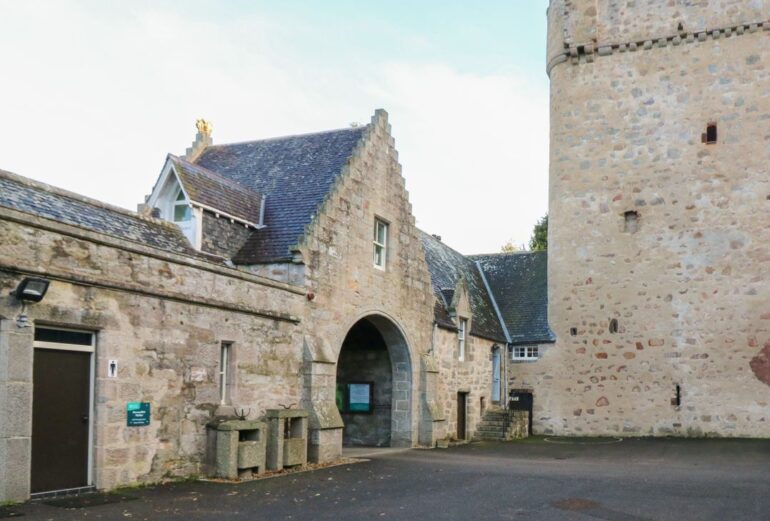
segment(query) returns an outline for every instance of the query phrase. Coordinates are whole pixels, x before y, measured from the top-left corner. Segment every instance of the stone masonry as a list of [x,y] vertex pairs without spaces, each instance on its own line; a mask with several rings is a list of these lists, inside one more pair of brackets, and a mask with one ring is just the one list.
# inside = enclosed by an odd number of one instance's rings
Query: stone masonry
[[[770,11],[767,1],[643,2],[552,0],[549,11],[549,70],[551,81],[551,137],[549,260],[549,317],[558,342],[536,363],[518,365],[510,386],[535,390],[534,431],[560,434],[770,436],[770,380],[767,369],[770,340],[770,227],[770,179],[767,174],[770,154]],[[716,144],[703,143],[708,125],[716,125]],[[681,389],[681,404],[675,404],[676,385]]]
[[[53,280],[45,300],[26,309],[32,323],[69,326],[98,332],[95,366],[94,483],[100,489],[203,473],[206,439],[206,423],[218,414],[232,414],[232,407],[220,406],[216,371],[221,341],[234,342],[237,390],[232,399],[233,405],[246,405],[255,417],[284,403],[299,403],[301,390],[302,339],[297,327],[305,291],[200,260],[161,251],[0,207],[0,243],[4,244],[0,272],[0,369],[0,499],[24,500],[29,494],[29,458],[31,425],[33,328],[17,328],[15,319],[21,308],[9,294],[24,275],[43,275]],[[153,420],[149,427],[126,428],[125,406],[128,401],[151,401]],[[118,378],[105,378],[108,359],[119,359]]]

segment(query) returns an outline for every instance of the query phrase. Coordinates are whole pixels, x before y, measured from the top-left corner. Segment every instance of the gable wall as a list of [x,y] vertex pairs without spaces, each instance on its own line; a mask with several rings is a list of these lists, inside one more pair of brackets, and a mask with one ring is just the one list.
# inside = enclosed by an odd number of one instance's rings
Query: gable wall
[[[420,378],[420,357],[430,349],[433,309],[433,297],[429,274],[411,209],[385,112],[379,110],[373,119],[373,127],[349,163],[348,171],[343,173],[310,227],[300,250],[306,263],[306,285],[315,298],[305,304],[305,331],[320,344],[329,346],[331,357],[336,360],[347,332],[357,320],[368,314],[375,313],[385,315],[403,331],[410,349],[413,390],[412,419],[416,426]],[[373,267],[373,232],[375,215],[389,222],[387,270],[383,271]],[[394,393],[394,407],[400,407],[405,403],[406,389],[395,388]],[[333,385],[333,373],[326,386]]]

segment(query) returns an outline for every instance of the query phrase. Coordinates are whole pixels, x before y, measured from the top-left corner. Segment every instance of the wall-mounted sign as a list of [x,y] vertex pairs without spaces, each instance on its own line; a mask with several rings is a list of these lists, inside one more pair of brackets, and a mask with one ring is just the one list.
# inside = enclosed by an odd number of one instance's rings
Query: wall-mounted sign
[[108,362],[107,369],[107,376],[110,378],[116,378],[118,373],[118,364],[117,360],[110,359]]
[[373,409],[372,396],[373,384],[370,382],[366,382],[362,383],[348,383],[348,404],[347,411],[353,413],[370,413]]
[[132,427],[150,426],[151,414],[150,402],[127,402],[127,426]]

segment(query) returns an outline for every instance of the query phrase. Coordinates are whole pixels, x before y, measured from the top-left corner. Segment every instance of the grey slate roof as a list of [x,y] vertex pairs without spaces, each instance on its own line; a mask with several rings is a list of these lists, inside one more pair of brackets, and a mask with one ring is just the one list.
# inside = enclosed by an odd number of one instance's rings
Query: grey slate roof
[[259,224],[262,194],[248,189],[220,175],[173,155],[169,154],[169,159],[173,164],[179,180],[191,201],[199,203],[223,212],[252,224]]
[[209,258],[190,247],[187,240],[176,225],[159,220],[143,217],[127,210],[114,207],[60,189],[0,170],[0,206],[44,218],[94,231],[171,252]]
[[451,248],[429,234],[421,231],[421,237],[436,299],[434,307],[436,321],[439,326],[447,328],[456,328],[456,324],[452,320],[446,307],[451,303],[446,300],[453,292],[460,278],[464,277],[467,284],[471,310],[473,314],[470,334],[504,343],[506,338],[496,314],[493,304],[486,289],[483,281],[474,261]]
[[240,264],[251,264],[286,261],[291,259],[291,248],[296,245],[322,202],[363,136],[368,126],[241,143],[209,146],[201,154],[194,163],[234,182],[247,189],[267,195],[264,222],[266,228],[254,231],[241,250],[234,256],[233,261]]
[[548,303],[547,278],[547,252],[523,252],[470,256],[469,258],[478,261],[488,282],[513,344],[536,343],[549,343],[555,341],[555,336],[549,327],[547,311]]

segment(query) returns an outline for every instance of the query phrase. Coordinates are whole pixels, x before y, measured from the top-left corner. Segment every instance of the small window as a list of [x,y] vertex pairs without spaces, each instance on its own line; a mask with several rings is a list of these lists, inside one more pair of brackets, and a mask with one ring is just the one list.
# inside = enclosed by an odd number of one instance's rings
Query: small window
[[192,216],[191,208],[187,202],[183,191],[180,189],[175,199],[173,207],[173,218],[174,222],[185,222],[190,220]]
[[458,361],[465,361],[466,348],[466,344],[467,324],[468,323],[467,319],[459,319],[458,336]]
[[373,245],[374,243],[374,255],[373,262],[375,267],[384,270],[386,265],[387,257],[388,224],[379,219],[375,219]]
[[618,331],[618,323],[617,319],[612,318],[609,322],[609,332],[615,335]]
[[707,144],[716,144],[718,135],[717,134],[717,123],[708,123],[706,133],[703,134],[702,137],[703,142]]
[[639,221],[639,213],[636,211],[626,211],[624,214],[624,232],[629,233],[635,233],[638,231]]
[[539,358],[539,346],[535,345],[531,345],[527,346],[514,346],[512,353],[512,360],[535,360]]
[[578,332],[577,328],[575,327],[571,327],[570,330],[570,335],[573,336],[577,336]]
[[230,369],[232,354],[232,342],[222,342],[220,349],[219,381],[220,401],[221,404],[229,404],[231,399],[230,381],[232,377],[230,374]]

